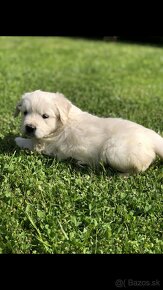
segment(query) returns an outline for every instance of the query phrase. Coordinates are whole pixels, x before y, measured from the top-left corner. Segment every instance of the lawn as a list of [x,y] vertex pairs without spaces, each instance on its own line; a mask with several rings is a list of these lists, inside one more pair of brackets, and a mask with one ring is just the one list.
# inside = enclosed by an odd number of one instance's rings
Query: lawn
[[162,218],[163,184],[163,163],[159,159],[145,172],[125,178],[119,175],[111,169],[102,167],[98,170],[93,170],[89,168],[78,168],[72,161],[59,162],[52,158],[20,149],[15,145],[14,138],[20,135],[20,118],[14,119],[13,115],[16,104],[24,92],[32,91],[38,89],[55,92],[60,91],[75,104],[82,109],[99,116],[123,117],[137,122],[158,132],[163,135],[163,49],[158,47],[90,40],[58,37],[0,37],[0,253],[7,253],[163,253],[163,222]]

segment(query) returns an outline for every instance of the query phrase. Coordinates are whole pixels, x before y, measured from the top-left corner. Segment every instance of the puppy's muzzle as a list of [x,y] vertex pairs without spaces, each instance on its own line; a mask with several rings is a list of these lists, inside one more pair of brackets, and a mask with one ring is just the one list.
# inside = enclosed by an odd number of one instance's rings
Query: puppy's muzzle
[[26,133],[29,135],[34,135],[35,131],[36,131],[36,127],[31,124],[29,124],[25,126]]

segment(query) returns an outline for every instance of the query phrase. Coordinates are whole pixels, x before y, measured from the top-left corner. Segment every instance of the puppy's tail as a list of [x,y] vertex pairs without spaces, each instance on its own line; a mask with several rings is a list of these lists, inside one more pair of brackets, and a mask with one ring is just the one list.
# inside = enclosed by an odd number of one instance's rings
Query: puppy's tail
[[153,131],[154,135],[152,137],[154,144],[154,149],[156,154],[162,159],[163,159],[163,138],[158,134],[154,132]]

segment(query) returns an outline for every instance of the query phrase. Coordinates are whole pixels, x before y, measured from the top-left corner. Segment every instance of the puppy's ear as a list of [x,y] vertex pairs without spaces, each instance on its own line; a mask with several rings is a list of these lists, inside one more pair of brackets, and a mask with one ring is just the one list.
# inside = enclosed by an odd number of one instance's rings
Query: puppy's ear
[[19,114],[21,110],[22,102],[23,104],[23,99],[27,96],[31,94],[31,92],[28,92],[23,94],[21,99],[18,103],[15,109],[14,117],[17,117]]
[[22,101],[19,101],[15,109],[14,117],[17,117],[19,115],[22,103]]
[[58,95],[57,99],[56,100],[56,104],[59,115],[58,116],[63,125],[66,124],[68,118],[68,114],[70,109],[72,105],[70,101],[65,98],[62,94],[57,93]]

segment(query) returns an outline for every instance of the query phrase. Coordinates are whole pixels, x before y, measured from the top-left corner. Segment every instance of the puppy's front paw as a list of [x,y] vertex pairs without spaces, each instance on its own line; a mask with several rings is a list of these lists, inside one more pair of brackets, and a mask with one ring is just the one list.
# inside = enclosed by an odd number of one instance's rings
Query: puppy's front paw
[[24,138],[18,137],[16,137],[15,140],[16,144],[21,148],[23,148],[24,140]]
[[32,150],[32,141],[31,140],[19,137],[16,137],[15,140],[16,144],[21,148],[26,148]]

